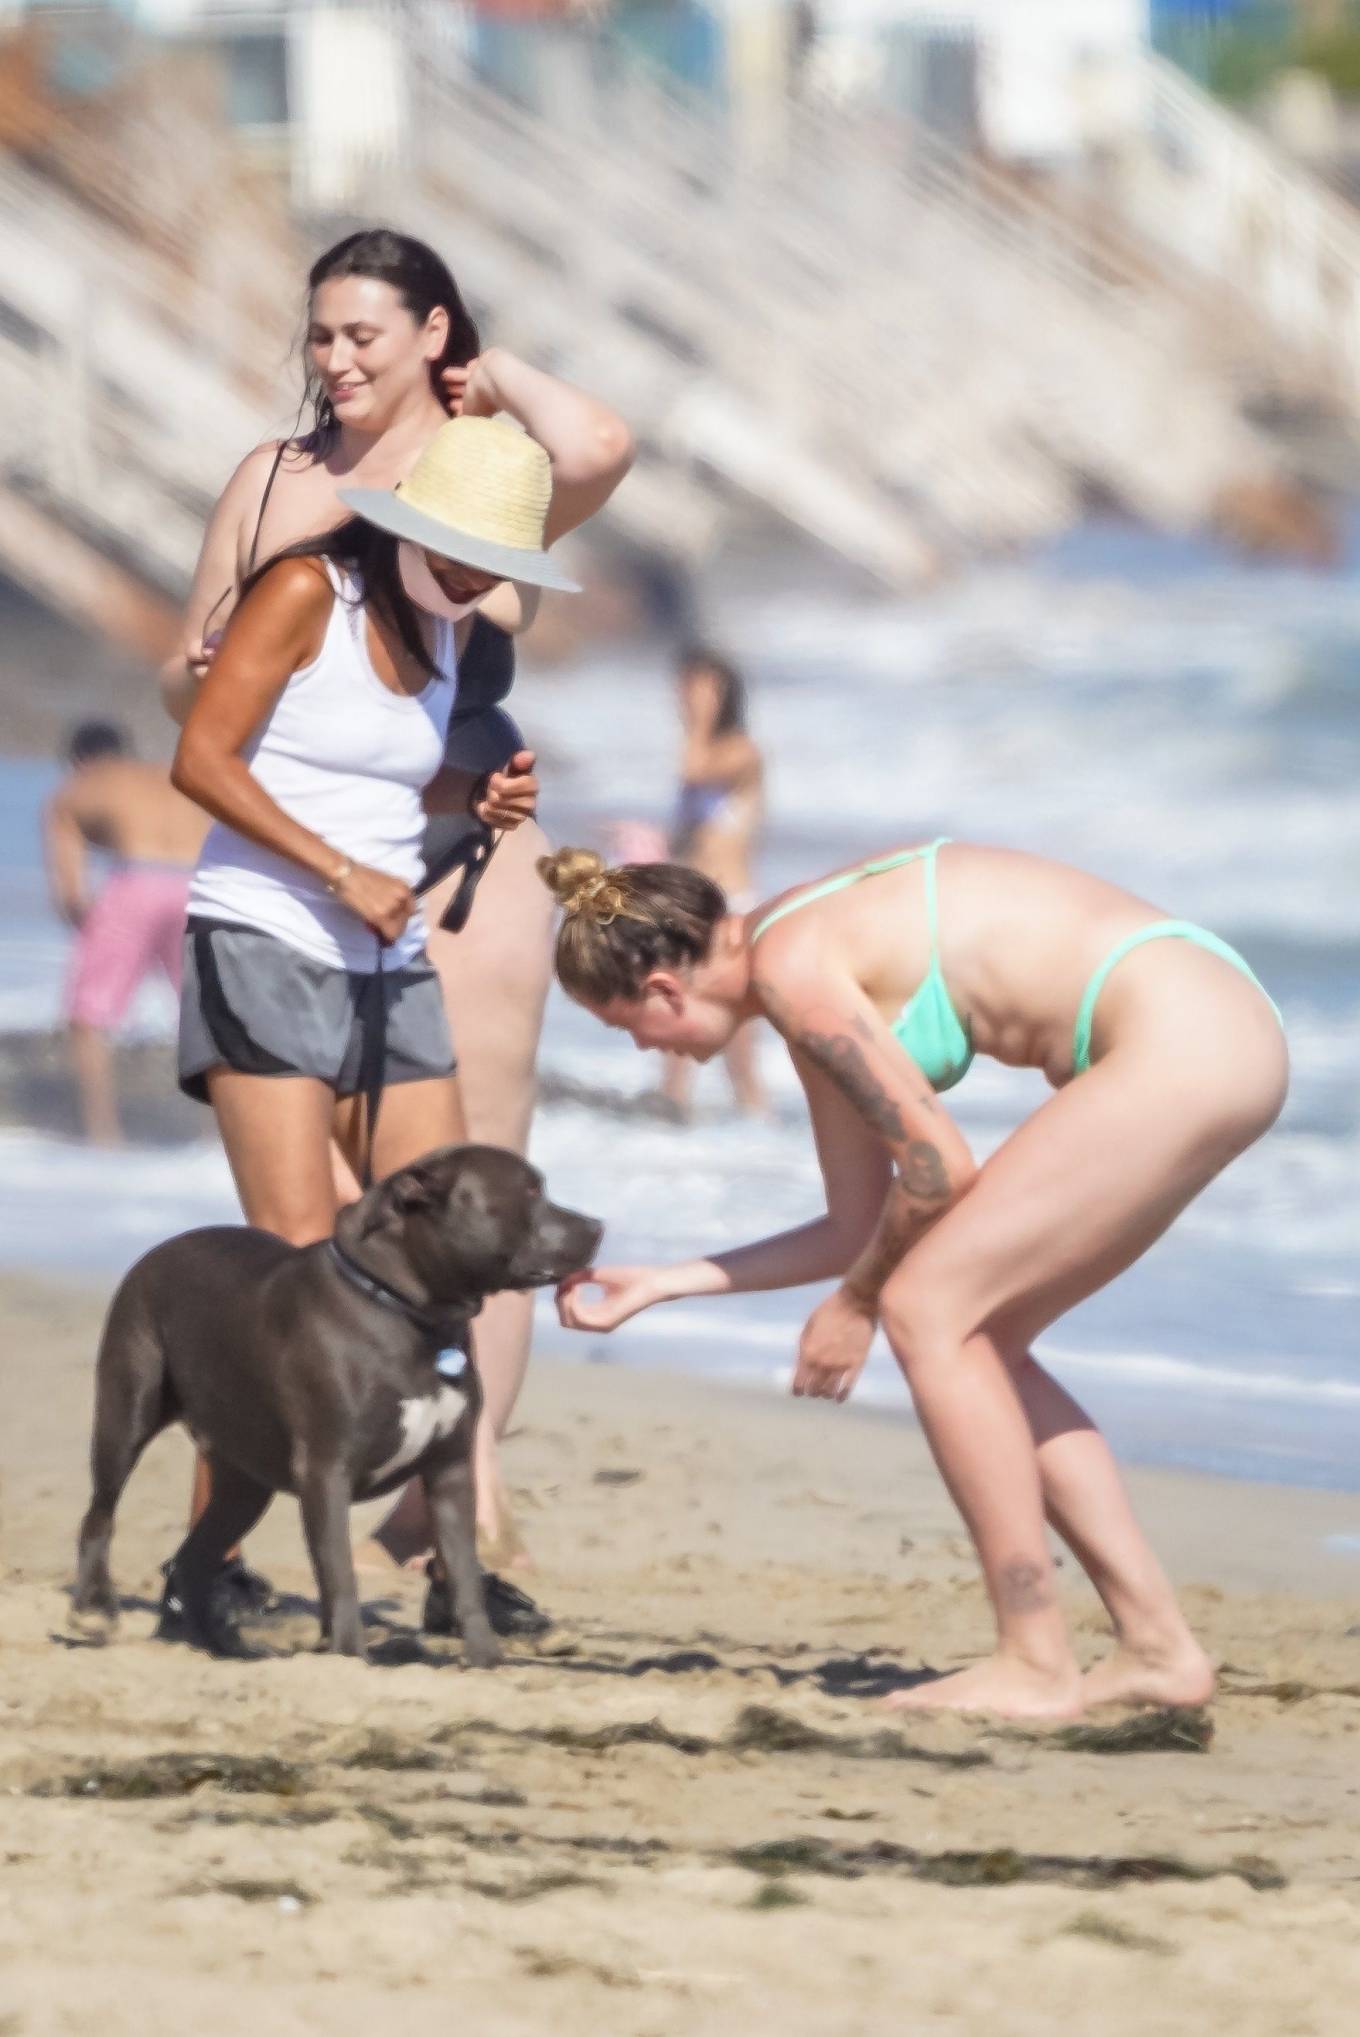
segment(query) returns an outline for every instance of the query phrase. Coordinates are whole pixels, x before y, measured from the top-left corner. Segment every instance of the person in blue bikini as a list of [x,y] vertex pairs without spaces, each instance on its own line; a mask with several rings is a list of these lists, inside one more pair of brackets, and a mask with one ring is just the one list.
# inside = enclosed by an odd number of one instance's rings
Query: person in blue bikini
[[[720,888],[697,872],[671,863],[609,867],[589,851],[564,850],[537,865],[562,909],[555,968],[566,993],[639,1046],[710,1059],[748,1018],[763,1014],[783,1036],[807,1097],[827,1198],[826,1214],[789,1232],[673,1266],[598,1266],[563,1285],[558,1308],[565,1326],[600,1333],[659,1301],[837,1280],[802,1331],[792,1391],[842,1402],[852,1390],[880,1325],[904,1374],[929,1445],[979,1556],[996,1623],[995,1651],[964,1670],[892,1694],[892,1705],[1057,1719],[1105,1702],[1198,1705],[1212,1696],[1213,1672],[1133,1514],[1111,1451],[1087,1415],[1031,1354],[1035,1337],[1142,1255],[1207,1183],[1272,1125],[1287,1094],[1288,1060],[1280,1017],[1241,956],[1216,937],[1086,873],[1024,853],[940,840],[856,864],[745,915],[730,913]],[[961,1080],[977,1053],[1045,1073],[1055,1092],[980,1166],[938,1097]],[[1045,1525],[1056,1528],[1092,1581],[1113,1623],[1114,1652],[1082,1676],[1058,1599]]]

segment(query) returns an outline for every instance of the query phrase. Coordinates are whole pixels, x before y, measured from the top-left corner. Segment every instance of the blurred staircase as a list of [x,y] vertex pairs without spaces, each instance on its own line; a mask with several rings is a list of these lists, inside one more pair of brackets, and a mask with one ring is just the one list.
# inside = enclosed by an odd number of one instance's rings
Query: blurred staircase
[[1094,494],[1166,528],[1202,526],[1233,486],[1273,475],[1279,456],[1244,410],[1248,391],[1277,384],[1299,360],[1290,340],[1245,317],[1235,347],[1225,349],[1220,297],[1107,208],[1074,213],[916,129],[823,105],[787,103],[773,145],[753,152],[718,102],[685,96],[633,63],[592,61],[587,34],[569,68],[541,64],[542,96],[511,97],[472,74],[461,41],[418,6],[393,15],[408,38],[406,148],[401,160],[364,168],[400,221],[447,249],[504,341],[550,357],[561,373],[607,389],[639,430],[640,459],[617,510],[641,534],[700,559],[752,499],[886,582],[905,585],[970,552],[1025,545],[1067,526]]
[[[1271,486],[1281,455],[1252,412],[1274,396],[1360,411],[1360,233],[1348,210],[1152,59],[1149,139],[1078,192],[1032,188],[897,118],[790,99],[756,146],[722,101],[684,95],[583,28],[560,31],[536,90],[498,90],[469,67],[462,9],[397,0],[370,8],[395,51],[378,95],[399,107],[400,148],[381,142],[392,123],[331,128],[323,174],[312,180],[302,135],[284,176],[252,172],[191,58],[153,50],[126,105],[89,118],[0,92],[0,358],[10,398],[0,423],[0,563],[27,586],[141,652],[165,644],[211,502],[242,453],[292,414],[283,387],[305,257],[287,205],[315,239],[353,220],[389,217],[444,250],[495,338],[611,397],[637,430],[640,458],[608,517],[628,537],[698,565],[752,519],[775,517],[888,586],[911,586],[978,552],[1017,549],[1067,527],[1096,496],[1166,529],[1205,525],[1235,488]],[[23,107],[23,129],[4,129],[6,103]]]
[[213,122],[181,78],[177,92],[143,91],[132,141],[121,119],[113,137],[57,106],[0,152],[0,367],[7,398],[0,410],[0,566],[42,601],[143,657],[157,657],[168,647],[211,505],[237,460],[269,429],[278,427],[299,259],[279,206],[254,205],[233,185],[233,138]]

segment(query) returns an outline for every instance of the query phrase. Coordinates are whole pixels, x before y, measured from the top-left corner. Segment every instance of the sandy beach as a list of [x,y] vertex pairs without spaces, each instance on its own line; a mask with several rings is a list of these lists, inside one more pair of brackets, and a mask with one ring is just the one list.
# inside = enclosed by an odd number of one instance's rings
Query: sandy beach
[[[255,1630],[272,1659],[228,1665],[151,1641],[158,1563],[173,1546],[189,1468],[183,1437],[161,1438],[129,1488],[114,1554],[125,1619],[106,1649],[67,1634],[65,1589],[84,1486],[91,1366],[102,1296],[13,1277],[2,1284],[8,1347],[0,1393],[0,2030],[10,2037],[72,2032],[361,2033],[442,2011],[475,2033],[779,2033],[1004,2032],[1330,2037],[1352,2029],[1360,1965],[1360,1498],[1159,1473],[1134,1474],[1138,1499],[1224,1677],[1207,1733],[1191,1719],[1032,1734],[885,1714],[874,1700],[906,1673],[963,1661],[985,1641],[986,1613],[961,1533],[909,1424],[564,1357],[536,1365],[507,1457],[543,1598],[562,1621],[547,1647],[484,1673],[462,1671],[456,1643],[420,1641],[418,1579],[370,1578],[371,1666],[316,1655],[311,1587],[292,1502],[279,1501],[251,1547],[285,1593],[285,1611]],[[1065,1568],[1083,1651],[1099,1646],[1095,1602]]]

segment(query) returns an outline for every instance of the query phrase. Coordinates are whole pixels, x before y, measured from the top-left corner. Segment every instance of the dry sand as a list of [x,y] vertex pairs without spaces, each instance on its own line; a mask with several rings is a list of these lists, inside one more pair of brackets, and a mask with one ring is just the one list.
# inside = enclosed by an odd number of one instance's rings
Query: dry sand
[[[126,1497],[114,1565],[128,1607],[117,1640],[97,1650],[67,1636],[65,1588],[80,1507],[98,1297],[10,1280],[0,1409],[0,2032],[3,2036],[382,2032],[402,2020],[476,2035],[887,2037],[888,2032],[1325,2037],[1355,2030],[1360,1979],[1360,1560],[1324,1545],[1360,1528],[1360,1499],[1160,1474],[1137,1475],[1137,1494],[1203,1635],[1227,1666],[1210,1745],[1116,1752],[966,1723],[890,1718],[874,1700],[905,1669],[963,1661],[985,1642],[987,1618],[966,1549],[914,1431],[904,1423],[578,1362],[539,1364],[508,1457],[545,1600],[564,1622],[551,1653],[521,1653],[498,1672],[463,1672],[455,1643],[420,1643],[417,1581],[372,1581],[373,1665],[313,1654],[312,1590],[291,1502],[279,1501],[251,1548],[294,1602],[258,1632],[277,1657],[228,1665],[151,1641],[158,1561],[172,1548],[188,1472],[180,1436],[156,1444]],[[1099,1646],[1094,1602],[1066,1568],[1083,1651]]]

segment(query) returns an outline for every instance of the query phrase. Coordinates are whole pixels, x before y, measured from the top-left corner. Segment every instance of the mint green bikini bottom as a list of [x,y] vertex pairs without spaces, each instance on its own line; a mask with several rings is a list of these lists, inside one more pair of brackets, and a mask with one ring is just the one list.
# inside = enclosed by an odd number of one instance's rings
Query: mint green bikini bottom
[[1108,975],[1127,954],[1146,942],[1163,938],[1180,938],[1217,955],[1228,962],[1260,989],[1283,1026],[1282,1015],[1243,957],[1219,937],[1193,923],[1179,920],[1163,920],[1144,926],[1120,941],[1100,963],[1086,984],[1078,1011],[1073,1034],[1073,1073],[1082,1073],[1090,1066],[1091,1032],[1096,1003]]

